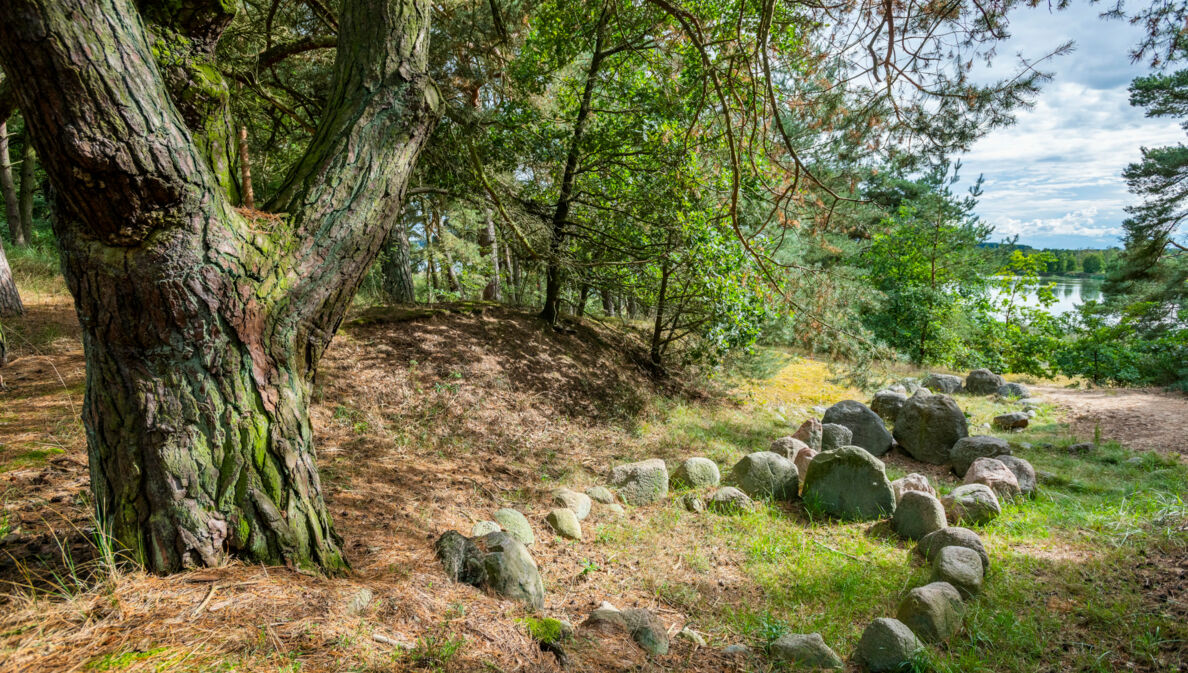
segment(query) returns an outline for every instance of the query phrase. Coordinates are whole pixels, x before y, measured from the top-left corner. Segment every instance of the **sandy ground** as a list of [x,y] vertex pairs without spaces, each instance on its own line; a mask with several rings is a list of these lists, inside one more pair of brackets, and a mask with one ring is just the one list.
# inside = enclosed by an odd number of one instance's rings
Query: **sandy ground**
[[1115,440],[1132,449],[1188,455],[1188,396],[1151,389],[1070,389],[1046,386],[1037,386],[1033,389],[1044,399],[1066,410],[1071,431],[1077,438],[1092,442],[1098,425],[1103,440]]

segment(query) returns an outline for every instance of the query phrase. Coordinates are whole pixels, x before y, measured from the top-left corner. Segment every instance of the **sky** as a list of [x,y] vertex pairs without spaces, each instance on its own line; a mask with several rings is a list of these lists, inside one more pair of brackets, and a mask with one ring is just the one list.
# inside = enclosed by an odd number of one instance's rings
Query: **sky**
[[1011,40],[999,48],[995,70],[1006,71],[1020,52],[1030,58],[1039,58],[1067,40],[1075,41],[1075,51],[1047,62],[1040,68],[1055,74],[1037,98],[1034,109],[1019,112],[1016,125],[990,133],[961,158],[963,183],[971,184],[980,173],[986,178],[977,213],[996,228],[992,241],[1019,234],[1019,242],[1037,247],[1102,248],[1120,244],[1124,207],[1134,202],[1120,174],[1125,165],[1140,159],[1140,147],[1174,144],[1185,140],[1185,132],[1174,119],[1147,119],[1141,109],[1129,106],[1127,88],[1133,77],[1150,72],[1145,64],[1131,64],[1129,54],[1142,32],[1122,21],[1099,19],[1100,6],[1081,2],[1066,11],[1053,12],[1044,7],[1020,10],[1011,15]]

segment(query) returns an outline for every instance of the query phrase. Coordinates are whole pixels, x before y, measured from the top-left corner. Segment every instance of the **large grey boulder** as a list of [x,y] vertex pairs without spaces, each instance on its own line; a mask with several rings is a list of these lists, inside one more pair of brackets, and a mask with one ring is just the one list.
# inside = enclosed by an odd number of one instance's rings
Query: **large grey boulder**
[[793,460],[798,451],[803,448],[809,448],[808,444],[792,436],[786,436],[774,440],[769,447],[769,451]]
[[940,549],[933,562],[932,581],[940,581],[949,583],[957,589],[963,597],[969,598],[981,592],[984,580],[984,569],[981,558],[975,550],[966,547],[951,545]]
[[954,489],[949,493],[941,498],[941,502],[944,507],[948,521],[955,523],[961,522],[976,525],[986,523],[997,517],[1001,512],[1001,508],[997,498],[990,488],[982,484],[965,484]]
[[582,530],[575,513],[571,509],[564,507],[552,509],[546,517],[547,523],[552,527],[555,532],[562,537],[569,539],[578,540],[582,539]]
[[976,459],[966,474],[964,480],[964,484],[981,484],[990,488],[1000,500],[1007,500],[1021,495],[1021,488],[1013,472],[1002,462],[994,458],[983,458]]
[[958,546],[970,549],[977,553],[983,564],[983,570],[988,570],[990,566],[990,559],[977,534],[973,531],[966,528],[950,526],[925,536],[920,539],[914,551],[930,562],[934,562],[941,550],[948,546]]
[[1030,391],[1024,384],[1016,383],[1006,383],[996,388],[996,393],[1000,396],[1010,398],[1028,398],[1030,395]]
[[824,414],[822,422],[842,425],[850,429],[853,435],[851,444],[862,447],[874,456],[881,456],[890,449],[892,438],[883,421],[875,412],[860,402],[852,400],[844,400],[833,405]]
[[580,493],[567,488],[563,487],[553,491],[553,501],[554,505],[572,510],[578,520],[584,520],[589,515],[592,504],[592,500],[590,496],[584,493]]
[[753,498],[773,498],[779,500],[790,500],[798,496],[799,484],[796,466],[790,459],[769,451],[750,453],[735,464],[731,472],[731,479],[739,488]]
[[1027,460],[1010,455],[1000,455],[995,458],[1003,463],[1015,476],[1023,496],[1030,497],[1034,496],[1037,488],[1037,477],[1035,469]]
[[509,508],[503,508],[494,513],[493,518],[502,527],[503,531],[525,545],[532,545],[535,540],[532,528],[526,517],[519,511]]
[[693,488],[699,488],[718,485],[720,481],[720,473],[717,464],[708,458],[700,457],[692,457],[685,460],[674,472],[671,478],[671,482],[675,486]]
[[935,582],[912,589],[901,601],[897,609],[896,618],[910,628],[921,641],[927,643],[939,643],[948,639],[960,631],[964,614],[964,604],[960,594],[956,588],[946,582]]
[[980,435],[962,438],[955,443],[951,451],[951,465],[953,472],[959,476],[964,476],[973,462],[978,458],[985,457],[997,457],[1011,453],[1011,448],[1005,440],[996,437]]
[[469,539],[455,531],[446,531],[435,544],[435,550],[447,574],[452,580],[491,590],[497,594],[521,601],[539,610],[543,605],[544,590],[537,566],[524,545],[509,535],[497,531],[481,537]]
[[935,496],[936,492],[929,480],[925,475],[917,473],[912,473],[891,482],[891,486],[897,503],[900,502],[904,494],[910,491],[918,491]]
[[808,506],[840,519],[851,520],[870,520],[893,514],[895,507],[895,499],[882,462],[858,446],[846,446],[839,449],[818,454],[810,463],[804,482],[803,498]]
[[845,666],[842,660],[824,641],[819,632],[809,634],[787,634],[773,641],[770,646],[770,652],[772,657],[777,660],[786,662],[799,669],[841,669]]
[[1030,417],[1027,412],[1017,412],[1010,412],[994,417],[992,423],[993,427],[1002,430],[1025,429],[1029,424]]
[[945,464],[949,462],[951,449],[957,441],[968,435],[967,421],[962,411],[951,397],[942,394],[930,395],[916,395],[906,401],[894,424],[894,437],[906,452],[918,460],[934,464]]
[[649,459],[644,461],[616,466],[609,474],[609,483],[616,488],[621,498],[628,504],[635,506],[646,505],[664,498],[668,490],[668,474],[664,461],[660,459]]
[[822,443],[822,423],[819,419],[811,418],[804,422],[792,436],[808,445],[813,450],[820,451]]
[[999,387],[1005,385],[1006,381],[1002,376],[995,374],[987,369],[977,369],[969,373],[966,379],[964,387],[966,393],[973,395],[991,395],[996,393]]
[[872,673],[887,673],[905,670],[917,660],[924,646],[908,626],[896,619],[886,618],[878,618],[867,626],[855,650],[854,658],[859,664]]
[[962,388],[962,380],[959,376],[944,374],[929,374],[922,382],[923,387],[935,393],[952,394],[960,392]]
[[888,422],[894,423],[900,410],[907,401],[908,397],[901,393],[890,390],[882,390],[875,393],[870,404],[870,409],[883,419]]
[[727,486],[719,489],[711,496],[707,504],[708,510],[723,514],[732,514],[753,511],[755,504],[747,494],[736,488]]
[[919,491],[907,491],[897,503],[892,520],[893,526],[897,534],[904,538],[914,540],[945,527],[946,521],[944,508],[940,502],[935,496]]
[[848,446],[853,444],[853,432],[846,426],[834,423],[827,423],[822,425],[821,446],[820,451],[831,451],[844,446]]

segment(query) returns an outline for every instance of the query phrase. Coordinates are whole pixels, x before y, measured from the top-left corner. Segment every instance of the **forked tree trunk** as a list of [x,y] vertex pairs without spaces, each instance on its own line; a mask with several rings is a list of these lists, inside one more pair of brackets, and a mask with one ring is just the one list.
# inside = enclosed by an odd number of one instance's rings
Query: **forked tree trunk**
[[173,2],[141,0],[148,21],[173,21],[161,35],[183,34],[188,51],[174,53],[168,68],[157,68],[141,18],[130,0],[5,0],[0,3],[0,54],[58,200],[54,226],[82,328],[88,371],[84,408],[92,486],[101,522],[130,553],[156,572],[221,563],[228,553],[256,562],[337,569],[346,565],[319,483],[307,406],[314,370],[393,221],[418,152],[436,119],[436,98],[425,74],[429,10],[428,0],[343,0],[334,82],[316,134],[269,210],[288,215],[250,223],[237,213],[226,157],[232,138],[225,105],[192,107],[184,73],[207,68],[234,5],[217,0],[183,0],[186,12],[170,12]]

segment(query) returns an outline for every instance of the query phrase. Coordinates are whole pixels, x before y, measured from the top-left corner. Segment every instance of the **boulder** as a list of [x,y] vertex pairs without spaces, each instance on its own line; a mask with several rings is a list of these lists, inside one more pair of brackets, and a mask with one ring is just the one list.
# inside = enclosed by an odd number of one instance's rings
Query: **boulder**
[[1009,412],[993,418],[992,423],[993,427],[1002,430],[1009,430],[1026,428],[1028,426],[1030,417],[1027,412]]
[[1001,462],[1015,475],[1017,481],[1022,495],[1028,497],[1034,496],[1037,488],[1037,479],[1036,472],[1033,467],[1027,460],[1010,455],[1000,455],[995,458]]
[[944,507],[948,521],[956,523],[960,522],[977,525],[989,522],[1001,513],[1001,508],[997,498],[990,488],[982,484],[967,484],[958,487],[940,499]]
[[753,500],[742,491],[736,488],[727,486],[718,489],[708,501],[707,508],[712,511],[725,514],[729,514],[752,511],[754,507]]
[[946,527],[945,511],[939,500],[934,496],[924,492],[916,491],[907,491],[897,503],[892,520],[893,526],[897,534],[904,538],[914,540]]
[[1000,500],[1010,499],[1021,495],[1021,488],[1013,472],[1002,462],[994,458],[987,458],[983,457],[975,460],[965,475],[964,483],[968,485],[979,484],[989,487]]
[[617,503],[612,503],[606,506],[607,511],[616,515],[623,515],[625,512],[623,506]]
[[940,549],[933,562],[932,581],[942,581],[951,584],[967,599],[981,592],[984,579],[984,570],[981,558],[976,550],[965,547],[950,545]]
[[573,510],[566,507],[552,509],[546,517],[547,522],[557,534],[565,538],[576,540],[582,539],[582,532],[580,524]]
[[936,492],[926,476],[918,473],[911,473],[906,476],[891,482],[891,486],[897,503],[900,501],[905,493],[911,491],[917,491],[929,494],[935,496]]
[[951,449],[957,441],[968,435],[967,421],[962,411],[951,397],[943,394],[929,395],[917,395],[907,400],[894,423],[894,437],[906,452],[918,460],[939,465],[949,463]]
[[509,508],[503,508],[494,513],[493,518],[502,527],[503,531],[525,545],[532,545],[534,541],[534,534],[531,526],[526,517],[519,511]]
[[960,476],[964,476],[973,462],[978,458],[985,457],[996,457],[1011,453],[1011,448],[1005,440],[991,436],[978,435],[978,436],[965,437],[957,441],[952,448],[950,461],[953,472]]
[[977,534],[973,531],[966,528],[950,526],[925,536],[920,539],[914,551],[930,562],[934,562],[942,548],[949,546],[957,546],[971,549],[977,553],[983,563],[983,570],[989,569],[990,565],[989,557]]
[[774,440],[769,447],[769,451],[793,460],[798,451],[803,448],[809,448],[806,443],[792,436],[786,436]]
[[452,580],[491,590],[497,594],[521,601],[539,610],[543,605],[544,590],[537,566],[524,545],[508,534],[497,532],[469,540],[456,531],[447,531],[436,541],[435,550],[448,575]]
[[1030,395],[1030,391],[1023,383],[1004,383],[995,390],[999,396],[1009,398],[1028,398]]
[[860,402],[852,400],[844,400],[830,407],[824,414],[823,423],[843,425],[852,431],[852,445],[860,446],[876,457],[884,454],[890,449],[892,438],[883,421],[875,412]]
[[502,529],[497,522],[491,521],[479,521],[472,526],[471,537],[480,537],[493,532],[501,532]]
[[964,614],[964,603],[958,590],[947,582],[935,582],[912,589],[901,601],[897,609],[896,618],[910,628],[913,633],[924,643],[939,643],[945,641],[960,631]]
[[918,659],[924,646],[908,626],[896,619],[886,618],[878,618],[866,627],[854,653],[854,659],[872,673],[885,673],[906,670]]
[[885,421],[894,423],[900,410],[907,401],[908,397],[901,393],[889,390],[882,390],[875,393],[870,404],[870,408]]
[[750,453],[735,464],[731,472],[731,479],[740,489],[753,498],[773,498],[779,500],[790,500],[796,497],[799,489],[798,474],[794,463],[786,457],[767,451]]
[[712,460],[702,457],[692,457],[685,460],[673,473],[671,481],[674,486],[692,488],[699,488],[719,485],[720,479],[720,473],[717,464]]
[[811,448],[818,451],[821,451],[822,435],[822,422],[815,418],[810,418],[804,422],[792,436],[794,438],[803,442]]
[[584,520],[589,514],[591,509],[592,503],[590,496],[563,487],[553,491],[553,501],[554,505],[572,510],[576,516],[577,520]]
[[822,434],[821,447],[820,451],[831,451],[841,447],[853,444],[853,433],[847,426],[832,423],[822,424]]
[[603,504],[611,504],[615,503],[615,496],[609,489],[603,486],[593,486],[586,489],[585,493],[594,501]]
[[833,451],[819,453],[810,463],[804,481],[804,500],[808,506],[840,519],[872,520],[891,514],[895,508],[894,494],[887,479],[884,464],[859,446],[845,446]]
[[819,632],[809,634],[787,634],[773,641],[770,646],[770,653],[773,658],[780,661],[786,662],[799,669],[841,669],[845,666],[842,660],[824,641]]
[[665,626],[656,616],[646,609],[629,609],[621,611],[604,601],[582,624],[583,629],[605,633],[616,631],[622,631],[628,633],[640,648],[654,655],[662,655],[668,653],[669,643]]
[[609,482],[617,489],[620,496],[626,503],[635,506],[646,505],[664,498],[668,490],[668,474],[664,461],[660,459],[650,459],[643,461],[617,466],[610,471]]
[[706,507],[701,497],[695,493],[687,493],[680,498],[680,503],[684,509],[692,513],[699,513],[705,511]]
[[793,459],[793,461],[797,469],[798,476],[803,475],[807,473],[808,466],[811,461],[819,452],[807,447],[800,450]]
[[991,395],[996,393],[998,388],[1006,384],[1005,380],[1002,376],[995,374],[987,369],[978,369],[969,373],[966,379],[964,387],[966,393],[973,395]]
[[922,382],[923,387],[935,393],[952,394],[959,393],[962,389],[962,380],[959,376],[944,374],[929,374]]

